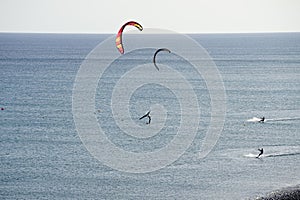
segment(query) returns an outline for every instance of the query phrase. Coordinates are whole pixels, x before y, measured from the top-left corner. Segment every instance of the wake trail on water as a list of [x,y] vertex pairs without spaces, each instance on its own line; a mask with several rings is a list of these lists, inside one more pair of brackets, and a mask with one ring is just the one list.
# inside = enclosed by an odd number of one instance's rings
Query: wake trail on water
[[[263,146],[264,152],[259,158],[265,158],[265,159],[273,157],[281,157],[296,156],[300,156],[300,146]],[[228,149],[221,152],[220,155],[222,158],[227,157],[231,159],[235,159],[240,161],[244,159],[255,158],[259,155],[259,152],[257,148],[241,148],[237,149]]]
[[[274,157],[293,156],[300,155],[300,147],[296,146],[292,146],[288,147],[287,146],[285,147],[270,148],[266,147],[265,149],[265,153],[260,156],[259,158]],[[246,157],[251,158],[256,158],[258,154],[258,153],[247,153],[242,156]]]
[[[295,117],[297,118],[279,118],[269,119],[265,119],[264,122],[268,122],[269,120],[269,122],[276,121],[289,121],[296,120],[300,120],[300,117]],[[247,120],[247,122],[260,122],[261,120],[261,118],[254,117],[252,118]]]
[[[294,153],[280,153],[268,154],[264,154],[259,157],[259,158],[268,157],[276,157],[287,156],[300,155],[300,152],[296,152]],[[258,152],[257,154],[249,153],[250,154],[245,154],[244,157],[255,158],[258,156]]]
[[300,120],[300,116],[299,118],[281,118],[269,119],[264,120],[266,121],[285,121],[296,120]]

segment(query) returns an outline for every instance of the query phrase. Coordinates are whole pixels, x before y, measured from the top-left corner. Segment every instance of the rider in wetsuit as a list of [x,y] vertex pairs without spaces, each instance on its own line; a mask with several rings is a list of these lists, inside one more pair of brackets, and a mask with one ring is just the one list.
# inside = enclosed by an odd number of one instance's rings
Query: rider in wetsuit
[[258,156],[255,158],[259,158],[259,155],[260,157],[263,153],[263,148],[257,150],[261,151],[260,152]]

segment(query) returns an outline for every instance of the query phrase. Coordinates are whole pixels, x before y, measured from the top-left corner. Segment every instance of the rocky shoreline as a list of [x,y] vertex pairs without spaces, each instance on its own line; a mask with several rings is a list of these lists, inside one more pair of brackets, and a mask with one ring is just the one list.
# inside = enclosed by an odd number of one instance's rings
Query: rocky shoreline
[[290,187],[274,191],[268,194],[264,197],[258,197],[254,200],[300,200],[300,185],[298,185],[296,186]]

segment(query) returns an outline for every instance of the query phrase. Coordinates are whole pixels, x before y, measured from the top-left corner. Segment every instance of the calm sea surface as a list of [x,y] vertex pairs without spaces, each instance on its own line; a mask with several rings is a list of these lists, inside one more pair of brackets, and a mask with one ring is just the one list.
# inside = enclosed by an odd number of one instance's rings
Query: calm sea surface
[[[93,157],[82,142],[75,126],[72,110],[72,95],[76,75],[84,59],[96,46],[111,35],[31,34],[22,34],[0,33],[0,108],[0,149],[0,199],[238,199],[253,198],[279,188],[300,184],[300,33],[254,34],[197,34],[189,36],[205,48],[215,63],[222,77],[226,94],[226,115],[223,130],[218,141],[206,158],[199,159],[198,154],[201,149],[201,144],[208,129],[211,109],[209,93],[205,80],[198,78],[185,60],[174,61],[180,57],[164,52],[160,52],[161,70],[154,73],[163,73],[166,65],[179,71],[191,85],[199,100],[201,120],[194,140],[184,154],[171,164],[153,172],[133,174],[112,169]],[[110,107],[113,89],[120,78],[133,66],[144,64],[145,58],[153,53],[151,49],[130,52],[119,58],[104,72],[104,77],[99,80],[95,100],[95,117],[111,142],[123,150],[133,152],[152,152],[160,149],[172,141],[180,127],[180,104],[175,93],[162,85],[150,83],[136,89],[132,95],[128,107],[130,116],[117,116]],[[114,121],[114,117],[118,117],[131,127],[128,120],[132,118],[133,122],[148,131],[160,124],[163,126],[158,133],[148,138],[137,138],[124,133],[122,128]],[[151,111],[152,121],[150,125],[138,118],[148,111],[151,105],[160,105],[164,107],[164,118]],[[258,154],[257,149],[262,147],[265,152],[259,160],[254,157]],[[266,117],[266,123],[257,123],[253,117]],[[166,76],[166,82],[178,80]],[[182,84],[179,80],[176,84],[180,92]],[[124,87],[124,94],[131,88]],[[137,81],[147,77],[135,77]]]

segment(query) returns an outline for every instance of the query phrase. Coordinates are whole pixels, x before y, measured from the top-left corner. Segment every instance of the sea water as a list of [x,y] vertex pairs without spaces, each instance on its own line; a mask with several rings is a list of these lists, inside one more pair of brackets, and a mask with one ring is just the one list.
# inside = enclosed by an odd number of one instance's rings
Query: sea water
[[[198,77],[185,61],[178,62],[178,55],[160,52],[161,68],[159,72],[153,67],[154,72],[162,73],[168,69],[163,66],[172,67],[180,72],[192,86],[199,100],[200,119],[199,128],[194,140],[188,149],[174,162],[157,170],[145,173],[130,173],[116,170],[93,157],[84,144],[75,126],[72,109],[73,92],[77,73],[87,55],[100,43],[112,35],[24,34],[0,33],[0,108],[0,160],[0,199],[239,199],[252,198],[283,187],[300,184],[300,119],[300,33],[241,34],[194,34],[189,36],[201,45],[207,51],[221,75],[226,95],[226,113],[224,126],[219,139],[214,147],[205,158],[199,158],[199,152],[210,122],[211,109],[209,93],[205,80]],[[99,80],[95,98],[95,118],[113,144],[126,151],[135,152],[151,152],[161,149],[173,140],[180,127],[180,102],[173,91],[158,84],[148,84],[138,88],[132,95],[128,107],[131,116],[123,116],[120,112],[120,119],[126,122],[130,118],[146,131],[161,123],[160,133],[147,138],[137,138],[124,133],[114,120],[117,116],[110,107],[114,87],[122,75],[132,67],[144,62],[153,53],[153,49],[143,49],[138,51],[129,52],[115,61],[105,73],[105,78]],[[152,119],[150,126],[138,118],[147,112],[151,105],[159,105],[163,106],[165,116],[157,116],[152,109],[151,113]],[[264,154],[257,160],[258,148],[264,148]],[[255,118],[266,117],[265,123],[259,123]],[[178,81],[168,76],[165,81]],[[180,91],[181,81],[175,83]],[[141,78],[147,77],[136,77],[136,81]]]

